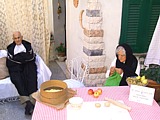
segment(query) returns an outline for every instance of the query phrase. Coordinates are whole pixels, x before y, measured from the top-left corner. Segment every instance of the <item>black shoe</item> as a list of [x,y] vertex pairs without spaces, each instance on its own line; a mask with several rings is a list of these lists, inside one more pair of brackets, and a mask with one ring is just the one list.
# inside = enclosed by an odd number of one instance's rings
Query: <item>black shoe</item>
[[25,111],[25,115],[32,115],[34,109],[34,105],[29,101],[27,101],[26,104]]

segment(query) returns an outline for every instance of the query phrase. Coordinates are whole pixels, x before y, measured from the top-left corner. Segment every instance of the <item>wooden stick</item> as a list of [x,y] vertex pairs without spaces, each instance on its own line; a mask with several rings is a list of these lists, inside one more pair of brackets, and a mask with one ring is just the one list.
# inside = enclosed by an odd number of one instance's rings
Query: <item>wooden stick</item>
[[113,104],[117,106],[125,109],[129,111],[131,110],[131,107],[128,106],[120,102],[116,101],[112,99],[110,99],[106,97],[105,96],[105,100],[106,100]]

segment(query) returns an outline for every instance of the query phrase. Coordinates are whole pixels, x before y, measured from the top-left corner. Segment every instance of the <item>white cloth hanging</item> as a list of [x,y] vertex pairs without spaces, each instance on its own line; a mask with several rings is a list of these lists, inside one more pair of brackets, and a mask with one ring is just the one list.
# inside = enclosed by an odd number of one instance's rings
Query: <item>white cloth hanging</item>
[[148,65],[153,64],[160,65],[160,15],[155,29],[150,45],[149,46],[149,47],[146,58],[144,62],[145,67],[146,66],[150,66]]
[[7,57],[7,51],[5,50],[0,50],[0,58]]

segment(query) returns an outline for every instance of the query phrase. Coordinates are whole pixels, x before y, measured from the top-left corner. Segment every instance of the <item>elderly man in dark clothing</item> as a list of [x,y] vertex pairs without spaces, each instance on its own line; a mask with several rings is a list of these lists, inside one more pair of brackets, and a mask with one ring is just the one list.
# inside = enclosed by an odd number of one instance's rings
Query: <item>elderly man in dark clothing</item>
[[37,67],[35,63],[35,60],[36,56],[32,48],[31,43],[24,40],[23,41],[23,37],[19,31],[17,31],[13,33],[13,43],[7,46],[8,57],[7,58],[6,64],[8,68],[10,76],[12,82],[15,86],[20,96],[21,103],[25,105],[25,114],[27,115],[31,115],[33,111],[34,107],[34,101],[32,97],[31,96],[32,93],[37,91]]

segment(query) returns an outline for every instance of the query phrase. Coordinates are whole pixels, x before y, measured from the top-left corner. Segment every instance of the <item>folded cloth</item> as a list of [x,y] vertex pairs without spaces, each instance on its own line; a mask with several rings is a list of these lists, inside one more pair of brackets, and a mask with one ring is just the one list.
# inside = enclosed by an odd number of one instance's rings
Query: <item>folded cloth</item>
[[149,47],[146,58],[144,62],[145,67],[146,66],[149,66],[151,64],[155,64],[160,65],[160,53],[159,55],[160,51],[159,47],[160,45],[160,15],[155,29],[150,45],[149,46]]
[[7,57],[7,51],[5,50],[0,50],[0,58]]
[[115,72],[112,74],[112,75],[107,78],[105,83],[104,86],[119,86],[121,79],[122,78],[119,73]]

